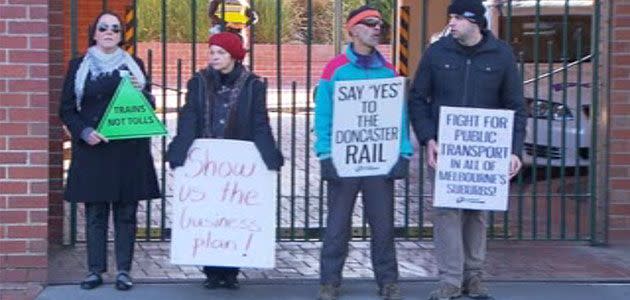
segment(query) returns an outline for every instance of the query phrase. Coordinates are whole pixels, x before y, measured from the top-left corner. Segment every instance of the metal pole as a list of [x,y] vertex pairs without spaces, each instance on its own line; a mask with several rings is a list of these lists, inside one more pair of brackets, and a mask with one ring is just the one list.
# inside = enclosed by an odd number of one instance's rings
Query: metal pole
[[335,55],[341,54],[341,50],[343,39],[343,31],[342,27],[343,9],[343,4],[342,0],[335,0],[334,7],[334,42],[333,40],[334,45]]

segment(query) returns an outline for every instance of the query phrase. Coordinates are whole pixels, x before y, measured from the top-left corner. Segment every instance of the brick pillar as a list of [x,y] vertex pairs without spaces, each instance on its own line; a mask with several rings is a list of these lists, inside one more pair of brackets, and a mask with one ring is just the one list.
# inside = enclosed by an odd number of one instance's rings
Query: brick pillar
[[48,121],[49,108],[48,81],[49,70],[48,9],[48,1],[44,0],[18,1],[14,0],[0,0],[0,299],[33,299],[47,280],[48,167],[49,154]]
[[621,241],[630,237],[630,0],[615,0],[612,12],[611,82],[610,137],[610,179],[609,183],[610,199],[610,239]]
[[49,6],[49,120],[49,206],[48,226],[49,234],[49,243],[61,245],[63,238],[63,147],[64,132],[58,116],[59,101],[65,73],[64,44],[64,22],[69,14],[64,15],[64,7],[62,1],[50,1]]

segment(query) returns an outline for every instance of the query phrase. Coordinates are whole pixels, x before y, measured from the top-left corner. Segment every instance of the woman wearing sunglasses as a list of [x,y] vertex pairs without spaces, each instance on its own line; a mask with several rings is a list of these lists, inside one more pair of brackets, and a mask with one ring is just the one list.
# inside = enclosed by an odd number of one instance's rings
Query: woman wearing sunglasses
[[[239,35],[227,32],[213,34],[209,40],[209,66],[196,73],[188,83],[186,101],[178,117],[177,134],[169,146],[167,157],[171,168],[177,168],[184,164],[188,151],[196,138],[231,139],[253,141],[268,169],[279,170],[284,161],[283,155],[277,147],[270,127],[266,104],[266,84],[256,75],[241,64],[246,52]],[[212,266],[204,266],[203,271],[207,278],[203,285],[210,289],[220,288],[239,289],[237,278],[239,268]]]
[[71,134],[72,148],[72,157],[65,189],[65,200],[75,203],[82,202],[85,206],[87,253],[89,273],[79,286],[84,289],[93,289],[103,283],[102,274],[107,271],[107,239],[109,213],[113,211],[117,273],[115,287],[120,290],[129,290],[133,285],[130,273],[133,256],[136,230],[136,212],[139,200],[156,198],[160,196],[148,138],[130,139],[110,141],[95,130],[103,116],[123,76],[129,76],[134,86],[151,101],[142,61],[121,50],[123,30],[120,18],[112,12],[103,12],[95,20],[90,29],[90,46],[84,56],[70,60],[63,88],[60,111],[60,118]]

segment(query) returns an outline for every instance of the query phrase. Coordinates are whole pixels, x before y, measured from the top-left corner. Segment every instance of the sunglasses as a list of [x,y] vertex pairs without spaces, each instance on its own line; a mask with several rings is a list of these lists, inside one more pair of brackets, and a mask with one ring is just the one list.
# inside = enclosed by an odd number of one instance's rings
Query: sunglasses
[[113,24],[99,23],[97,26],[97,30],[102,33],[108,31],[106,30],[110,30],[114,33],[119,33],[121,30],[121,28],[119,24]]
[[378,19],[365,19],[360,21],[359,20],[358,24],[361,24],[371,28],[376,28],[374,27],[378,26],[382,27],[384,23],[383,22],[382,20]]

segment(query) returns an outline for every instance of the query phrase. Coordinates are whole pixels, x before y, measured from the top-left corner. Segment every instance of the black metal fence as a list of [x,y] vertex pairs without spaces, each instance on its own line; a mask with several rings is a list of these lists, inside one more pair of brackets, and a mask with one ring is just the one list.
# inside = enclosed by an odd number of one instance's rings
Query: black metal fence
[[[595,178],[598,107],[598,81],[600,1],[565,1],[559,6],[557,1],[498,1],[486,1],[489,12],[490,28],[500,37],[513,46],[525,83],[524,92],[529,111],[525,149],[522,155],[526,164],[523,170],[512,183],[508,211],[490,213],[489,237],[493,239],[594,241],[596,221]],[[319,240],[325,227],[325,183],[319,179],[319,164],[312,151],[313,93],[317,80],[313,75],[313,0],[299,0],[305,4],[304,16],[303,65],[286,65],[283,44],[283,0],[276,0],[275,5],[275,71],[270,79],[269,109],[278,144],[288,160],[278,176],[277,237],[279,241]],[[172,7],[187,1],[160,0],[160,40],[148,47],[140,47],[135,35],[133,48],[137,55],[145,55],[154,94],[158,100],[158,113],[171,132],[175,132],[177,113],[185,94],[184,83],[195,70],[204,67],[200,60],[205,54],[197,50],[197,32],[209,30],[199,26],[198,10],[205,10],[206,1],[190,0],[190,53],[186,58],[169,56],[168,15]],[[397,236],[403,239],[430,239],[432,226],[430,218],[431,190],[424,162],[423,149],[417,144],[410,177],[395,183],[395,226]],[[164,241],[170,237],[170,172],[163,156],[170,137],[153,139],[155,157],[163,192],[162,198],[142,202],[139,214],[139,240]],[[390,58],[396,64],[399,50],[398,3],[391,0],[389,36]],[[68,211],[69,242],[84,241],[82,227],[84,222],[80,207],[71,204]],[[353,234],[356,239],[369,239],[370,232],[359,199],[353,218]],[[249,32],[250,49],[249,66],[257,73],[256,62],[270,58],[256,41],[256,25]],[[344,1],[329,0],[330,16],[336,20],[331,32],[340,32]],[[282,77],[288,68],[304,67],[303,81],[287,81]],[[418,35],[428,42],[432,33],[427,31],[426,21],[418,33],[403,27],[411,35]],[[76,24],[78,1],[72,0],[71,7],[72,24]],[[72,26],[72,54],[77,55],[76,28]],[[133,24],[137,33],[142,27],[143,20],[134,14]],[[424,20],[429,13],[427,0],[420,1]],[[341,35],[336,33],[333,42],[337,53],[340,49]],[[251,0],[254,11],[262,5],[263,0]],[[150,0],[135,0],[132,7],[135,13],[139,2]],[[174,79],[168,74],[175,65]],[[380,5],[384,1],[365,1]],[[109,5],[103,1],[104,9]],[[159,54],[160,60],[153,58]]]

